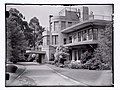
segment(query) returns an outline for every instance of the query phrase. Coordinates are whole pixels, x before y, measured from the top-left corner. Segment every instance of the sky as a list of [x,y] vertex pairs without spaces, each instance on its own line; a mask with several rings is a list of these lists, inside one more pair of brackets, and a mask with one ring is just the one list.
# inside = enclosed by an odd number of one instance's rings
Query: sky
[[[65,6],[59,5],[6,5],[6,10],[9,10],[11,8],[15,8],[20,11],[23,15],[24,17],[25,15],[25,20],[29,22],[31,18],[36,17],[39,19],[40,25],[44,27],[48,27],[49,25],[49,15],[52,15],[57,16],[60,10],[61,11],[64,7],[65,9]],[[110,16],[112,13],[112,6],[110,5],[85,5],[83,6],[88,6],[89,8],[89,12],[92,11],[94,11],[92,12],[96,15],[103,15]],[[80,8],[84,5],[79,5],[75,6],[70,6],[76,8]]]

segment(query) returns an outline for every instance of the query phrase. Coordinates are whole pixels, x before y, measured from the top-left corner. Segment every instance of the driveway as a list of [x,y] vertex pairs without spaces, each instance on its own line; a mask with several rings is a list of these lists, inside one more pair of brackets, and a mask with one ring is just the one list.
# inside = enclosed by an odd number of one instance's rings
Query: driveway
[[17,78],[12,84],[11,82],[11,86],[86,86],[86,85],[73,79],[67,77],[57,72],[51,68],[47,65],[45,64],[40,64],[42,65],[35,63],[23,63],[25,64],[21,64],[23,65],[27,68],[26,69],[22,74],[22,75]]

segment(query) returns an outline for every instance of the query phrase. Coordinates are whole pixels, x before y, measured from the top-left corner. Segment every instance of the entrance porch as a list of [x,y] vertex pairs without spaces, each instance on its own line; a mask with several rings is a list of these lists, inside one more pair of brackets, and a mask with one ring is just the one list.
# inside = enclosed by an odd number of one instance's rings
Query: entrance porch
[[93,53],[95,48],[97,48],[97,44],[86,44],[84,45],[70,46],[69,48],[69,52],[70,56],[69,54],[69,60],[75,61],[80,60],[81,60],[81,55],[87,51],[91,53]]

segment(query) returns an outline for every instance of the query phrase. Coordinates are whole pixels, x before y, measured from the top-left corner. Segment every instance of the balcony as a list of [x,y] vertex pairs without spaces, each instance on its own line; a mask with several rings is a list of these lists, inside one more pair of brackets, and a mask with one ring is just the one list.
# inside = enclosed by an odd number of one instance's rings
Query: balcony
[[89,16],[89,20],[87,20],[83,21],[82,18],[81,18],[79,23],[76,24],[66,28],[62,30],[61,29],[61,33],[65,33],[64,34],[68,33],[79,30],[88,26],[92,24],[93,25],[101,25],[105,26],[105,25],[110,23],[112,20],[112,16],[96,15],[91,15],[93,16]]
[[103,20],[112,21],[112,16],[99,15],[89,15],[89,20],[98,19],[99,20]]

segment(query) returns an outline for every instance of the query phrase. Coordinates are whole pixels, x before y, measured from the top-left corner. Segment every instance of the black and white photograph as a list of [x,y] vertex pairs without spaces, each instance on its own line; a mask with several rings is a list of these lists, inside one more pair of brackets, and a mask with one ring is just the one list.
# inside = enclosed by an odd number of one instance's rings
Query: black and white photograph
[[113,40],[114,26],[113,28],[114,20],[114,4],[26,4],[6,3],[5,6],[5,46],[6,44],[5,51],[5,87],[114,87],[114,63]]

